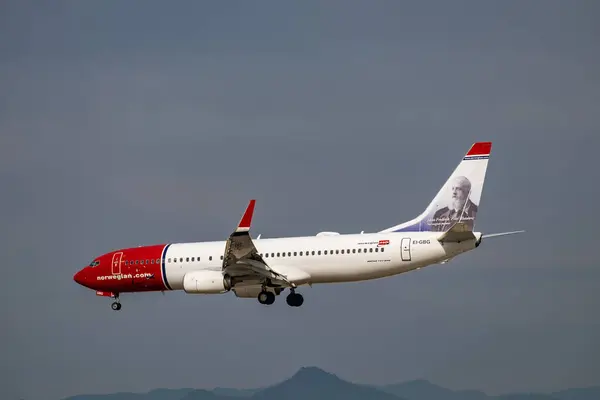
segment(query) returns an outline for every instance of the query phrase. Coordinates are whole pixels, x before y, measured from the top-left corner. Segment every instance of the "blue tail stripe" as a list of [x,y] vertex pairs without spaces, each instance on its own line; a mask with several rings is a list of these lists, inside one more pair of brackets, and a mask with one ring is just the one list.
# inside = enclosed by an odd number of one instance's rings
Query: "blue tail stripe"
[[422,232],[421,225],[422,220],[421,219],[418,223],[411,225],[407,226],[394,230],[394,232]]

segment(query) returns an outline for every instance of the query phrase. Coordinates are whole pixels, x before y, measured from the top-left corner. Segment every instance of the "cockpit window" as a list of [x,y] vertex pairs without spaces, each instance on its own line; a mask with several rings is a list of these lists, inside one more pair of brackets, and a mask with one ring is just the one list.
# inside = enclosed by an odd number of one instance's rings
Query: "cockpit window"
[[100,263],[100,261],[96,260],[95,260],[89,264],[90,267],[94,267],[99,265]]

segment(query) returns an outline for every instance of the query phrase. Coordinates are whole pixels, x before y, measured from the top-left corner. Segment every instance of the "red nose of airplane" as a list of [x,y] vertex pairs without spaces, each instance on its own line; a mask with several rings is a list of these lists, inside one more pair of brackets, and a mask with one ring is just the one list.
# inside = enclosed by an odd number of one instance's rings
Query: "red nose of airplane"
[[73,276],[74,281],[79,284],[82,285],[84,285],[85,281],[85,276],[82,269]]

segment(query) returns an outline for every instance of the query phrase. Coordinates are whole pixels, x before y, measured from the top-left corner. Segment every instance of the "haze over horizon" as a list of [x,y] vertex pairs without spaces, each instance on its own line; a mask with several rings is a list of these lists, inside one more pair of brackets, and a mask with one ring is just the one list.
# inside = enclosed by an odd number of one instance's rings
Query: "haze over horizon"
[[[2,182],[0,248],[4,256],[0,398],[57,399],[76,394],[150,390],[157,387],[258,387],[285,379],[302,366],[317,366],[354,382],[386,384],[421,378],[452,389],[480,389],[490,394],[523,391],[547,391],[600,384],[599,267],[595,250],[599,169],[595,157],[600,144],[599,3],[589,1],[409,3],[338,1],[326,2],[182,2],[177,4],[154,1],[36,3],[12,0],[0,5],[0,178]],[[413,217],[422,211],[474,141],[494,142],[476,227],[484,233],[525,229],[525,234],[487,241],[479,248],[448,263],[377,281],[303,288],[304,306],[291,310],[280,297],[270,308],[232,295],[199,297],[179,293],[122,295],[123,310],[112,312],[109,301],[74,283],[71,276],[96,256],[115,248],[179,241],[225,240],[251,198],[257,198],[252,237],[312,235],[324,230],[351,233],[378,231]]]

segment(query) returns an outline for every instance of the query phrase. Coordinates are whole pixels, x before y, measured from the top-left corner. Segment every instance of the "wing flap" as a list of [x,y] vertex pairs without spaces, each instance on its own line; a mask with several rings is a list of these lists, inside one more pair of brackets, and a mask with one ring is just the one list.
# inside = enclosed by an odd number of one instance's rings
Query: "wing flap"
[[226,243],[222,267],[222,271],[232,276],[243,277],[247,277],[251,279],[261,278],[261,280],[269,279],[274,280],[278,280],[292,287],[297,287],[294,283],[290,282],[286,277],[269,266],[259,253],[254,244],[249,233],[256,201],[253,198],[249,203],[237,227],[230,235]]

